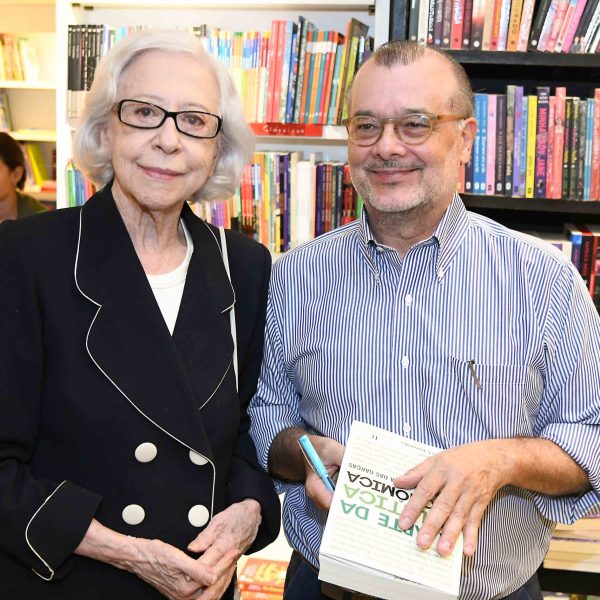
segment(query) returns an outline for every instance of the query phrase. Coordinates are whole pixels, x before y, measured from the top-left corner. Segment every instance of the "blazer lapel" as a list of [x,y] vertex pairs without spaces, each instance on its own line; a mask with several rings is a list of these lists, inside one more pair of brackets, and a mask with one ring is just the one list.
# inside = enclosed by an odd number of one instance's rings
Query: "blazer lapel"
[[[208,342],[199,341],[201,351],[195,350],[195,335],[203,335],[205,324],[216,321],[216,308],[210,306],[210,286],[203,272],[202,261],[195,248],[184,294],[186,313],[195,313],[193,303],[201,296],[206,298],[204,316],[199,310],[198,324],[195,317],[180,313],[183,321],[176,326],[182,329],[191,323],[194,327],[193,333],[181,332],[182,343],[175,344],[168,330],[127,231],[107,186],[86,203],[81,210],[79,242],[75,272],[76,283],[81,293],[99,308],[87,334],[87,350],[92,360],[123,396],[128,410],[134,410],[181,443],[212,460],[212,456],[199,409],[206,399],[197,393],[211,387],[211,381],[223,377],[222,372],[206,373],[207,383],[204,387],[192,383],[188,375],[208,346]],[[218,367],[226,373],[226,352],[217,353],[210,347],[209,355],[214,354],[215,358],[206,360],[206,366]],[[209,328],[208,340],[214,342],[221,331],[216,324]],[[205,277],[188,292],[188,280]]]

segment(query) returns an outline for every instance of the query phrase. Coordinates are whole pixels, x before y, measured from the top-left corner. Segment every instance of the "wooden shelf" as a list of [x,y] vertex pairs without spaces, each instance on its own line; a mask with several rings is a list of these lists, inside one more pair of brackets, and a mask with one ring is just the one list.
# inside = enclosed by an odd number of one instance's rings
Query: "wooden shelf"
[[561,200],[534,198],[515,198],[499,196],[483,196],[468,194],[460,194],[467,208],[483,208],[491,210],[502,210],[553,213],[559,213],[563,215],[600,215],[600,202],[596,201],[585,201]]
[[559,67],[567,67],[600,68],[600,60],[597,54],[579,54],[535,52],[508,52],[464,50],[447,50],[451,55],[463,64],[509,65],[528,66]]

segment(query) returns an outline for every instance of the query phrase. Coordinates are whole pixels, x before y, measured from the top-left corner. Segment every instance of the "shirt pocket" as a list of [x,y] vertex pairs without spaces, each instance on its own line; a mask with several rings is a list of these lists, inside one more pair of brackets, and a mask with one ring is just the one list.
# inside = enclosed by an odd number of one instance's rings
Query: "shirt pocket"
[[482,439],[518,437],[530,437],[534,435],[534,419],[538,409],[542,391],[542,380],[539,371],[531,365],[484,364],[450,357],[442,365],[425,376],[421,394],[422,407],[430,433],[447,447]]

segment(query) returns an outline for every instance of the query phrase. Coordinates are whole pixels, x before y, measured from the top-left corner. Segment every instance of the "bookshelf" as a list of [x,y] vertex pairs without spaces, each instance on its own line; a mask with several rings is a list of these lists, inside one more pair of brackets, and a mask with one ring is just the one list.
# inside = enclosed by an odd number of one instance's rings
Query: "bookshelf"
[[[115,27],[134,24],[147,26],[174,27],[187,27],[205,24],[209,27],[232,31],[269,30],[273,19],[296,20],[302,15],[319,29],[344,32],[348,21],[354,16],[369,25],[369,33],[374,36],[376,45],[386,41],[389,16],[389,0],[309,0],[305,1],[277,0],[273,2],[245,0],[204,1],[178,0],[172,2],[165,0],[89,0],[81,2],[58,2],[56,6],[58,73],[56,100],[58,109],[57,126],[57,190],[59,206],[67,206],[65,167],[71,155],[72,132],[77,127],[77,120],[67,116],[67,68],[68,45],[67,33],[69,25],[108,24]],[[316,135],[275,135],[264,132],[257,133],[257,150],[289,151],[296,150],[305,155],[318,152],[327,160],[345,160],[345,130],[341,127],[326,126]]]
[[[0,92],[4,93],[8,101],[11,116],[12,128],[9,132],[12,137],[22,142],[33,142],[38,145],[48,176],[52,177],[56,144],[56,54],[55,7],[54,0],[0,0],[0,9],[2,16],[0,23],[0,33],[25,37],[35,52],[39,66],[39,79],[26,81],[0,80]],[[40,191],[36,188],[24,191],[44,201],[52,203],[56,196],[54,192]]]
[[[493,94],[505,93],[507,84],[522,85],[526,94],[534,94],[537,86],[549,86],[552,94],[555,86],[566,86],[568,96],[592,97],[594,88],[600,86],[600,55],[533,51],[523,52],[503,51],[451,50],[447,51],[462,64],[470,77],[474,92]],[[560,231],[564,222],[576,220],[580,222],[600,223],[600,202],[587,202],[538,198],[521,198],[500,196],[464,194],[463,198],[468,208],[497,220],[513,228],[535,229],[553,231]],[[390,39],[403,39],[407,37],[410,17],[410,3],[403,0],[391,0]]]

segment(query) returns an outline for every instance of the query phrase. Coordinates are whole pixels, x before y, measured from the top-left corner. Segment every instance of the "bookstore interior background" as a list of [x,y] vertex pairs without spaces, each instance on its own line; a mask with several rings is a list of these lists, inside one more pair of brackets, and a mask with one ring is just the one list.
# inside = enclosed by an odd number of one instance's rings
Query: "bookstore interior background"
[[[26,192],[53,209],[83,204],[95,189],[71,161],[72,137],[99,59],[120,39],[141,28],[158,26],[188,28],[203,40],[208,51],[228,66],[244,102],[245,114],[256,136],[256,151],[234,196],[193,207],[197,214],[215,224],[237,229],[258,240],[276,255],[358,217],[362,201],[352,186],[345,158],[344,93],[356,69],[378,45],[390,39],[410,39],[449,50],[465,67],[473,83],[478,130],[470,162],[463,169],[458,191],[470,209],[547,240],[569,256],[582,275],[596,306],[600,307],[600,0],[348,0],[254,2],[247,0],[212,2],[129,1],[0,0],[0,128],[21,142],[26,160]],[[549,597],[600,598],[600,516],[591,516],[573,525],[558,527],[540,575]],[[290,550],[282,538],[255,557],[240,561],[240,598],[281,598],[283,577]]]

